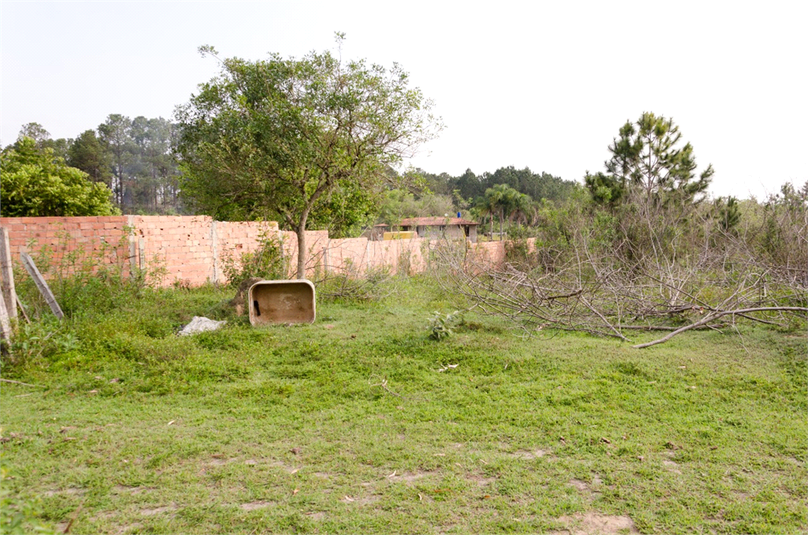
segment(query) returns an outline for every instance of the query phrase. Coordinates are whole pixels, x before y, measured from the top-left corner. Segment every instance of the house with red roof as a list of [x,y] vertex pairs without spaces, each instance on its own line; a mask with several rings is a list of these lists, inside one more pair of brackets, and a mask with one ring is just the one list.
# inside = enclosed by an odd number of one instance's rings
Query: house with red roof
[[477,229],[478,223],[458,217],[419,217],[402,219],[398,225],[379,224],[374,226],[371,240],[382,240],[385,231],[395,230],[403,232],[411,232],[413,237],[432,239],[446,238],[453,239],[466,239],[475,244],[477,240]]

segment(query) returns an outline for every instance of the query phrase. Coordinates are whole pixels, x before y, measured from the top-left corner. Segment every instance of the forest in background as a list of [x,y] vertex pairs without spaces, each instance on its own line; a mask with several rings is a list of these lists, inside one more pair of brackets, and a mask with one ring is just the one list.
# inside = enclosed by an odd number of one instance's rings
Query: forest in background
[[[476,174],[470,169],[457,176],[418,169],[406,171],[408,187],[395,187],[401,175],[389,167],[390,186],[375,194],[364,191],[338,192],[312,214],[310,229],[328,229],[333,237],[359,236],[375,223],[397,224],[403,218],[460,214],[481,224],[480,234],[483,239],[496,239],[501,232],[513,237],[545,235],[553,229],[563,234],[565,215],[586,205],[593,209],[616,204],[597,195],[603,188],[604,174],[588,175],[584,184],[546,173],[506,166],[491,172]],[[47,160],[82,171],[91,182],[104,184],[109,188],[112,206],[122,213],[145,215],[194,215],[194,209],[186,203],[181,190],[182,171],[173,151],[176,134],[174,124],[165,118],[128,117],[112,113],[96,130],[88,130],[73,138],[53,139],[48,131],[37,122],[22,126],[18,140],[3,149],[3,155],[21,149],[24,137],[35,141],[38,161]],[[765,199],[703,198],[698,211],[699,217],[719,218],[726,229],[737,225],[744,213],[763,228],[763,214],[774,213],[785,203],[803,208],[808,197],[808,184],[799,188],[787,183],[780,192]],[[8,213],[8,209],[0,206],[4,215],[22,215]]]
[[[111,192],[111,203],[123,213],[142,215],[193,215],[194,211],[181,195],[181,169],[172,151],[175,135],[175,125],[163,118],[129,117],[112,113],[97,129],[83,132],[74,138],[53,138],[45,127],[37,123],[28,123],[21,128],[17,142],[5,146],[3,151],[20,150],[22,138],[30,138],[35,142],[40,158],[50,159],[86,173],[90,181],[106,185]],[[462,213],[466,217],[488,223],[493,216],[479,204],[488,189],[504,184],[534,201],[533,210],[525,209],[508,217],[527,224],[545,201],[562,202],[582,186],[578,183],[542,172],[508,166],[476,175],[470,168],[457,177],[444,172],[436,174],[420,169],[405,172],[415,177],[407,188],[389,187],[376,196],[368,196],[365,192],[339,193],[312,215],[312,229],[327,229],[336,237],[357,236],[368,227],[378,222],[393,224],[403,218]],[[399,176],[395,170],[388,168],[387,172],[393,179]]]

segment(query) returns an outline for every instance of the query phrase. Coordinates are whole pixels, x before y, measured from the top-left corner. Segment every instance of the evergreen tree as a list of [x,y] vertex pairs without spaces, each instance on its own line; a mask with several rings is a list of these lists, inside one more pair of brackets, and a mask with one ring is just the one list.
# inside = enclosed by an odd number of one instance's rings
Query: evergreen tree
[[635,124],[628,122],[620,129],[618,136],[609,147],[612,157],[605,163],[606,173],[586,174],[585,183],[595,201],[602,204],[615,204],[626,198],[627,193],[632,193],[630,202],[651,206],[674,204],[684,207],[700,201],[709,184],[714,171],[711,164],[697,176],[695,156],[690,142],[680,147],[681,135],[673,120],[645,112]]
[[108,149],[97,135],[94,130],[86,130],[73,141],[68,150],[66,161],[70,166],[80,169],[89,175],[90,179],[96,182],[101,182],[111,186],[111,157]]

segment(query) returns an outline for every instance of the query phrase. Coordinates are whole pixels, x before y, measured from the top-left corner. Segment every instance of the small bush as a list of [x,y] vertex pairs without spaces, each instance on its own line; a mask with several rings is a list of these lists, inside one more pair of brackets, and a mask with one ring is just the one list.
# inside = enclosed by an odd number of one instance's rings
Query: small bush
[[449,336],[453,333],[453,329],[461,320],[461,311],[455,311],[449,314],[443,314],[437,311],[436,310],[430,318],[429,327],[429,337],[434,340],[440,341]]
[[48,319],[27,324],[27,323],[20,324],[10,344],[10,358],[13,363],[22,365],[47,359],[56,354],[66,353],[79,348],[80,343],[76,335],[69,330],[65,323],[59,322],[54,318]]
[[246,280],[253,277],[269,280],[282,279],[286,277],[286,266],[283,255],[282,247],[275,233],[264,231],[259,238],[259,246],[255,252],[248,252],[235,255],[231,250],[222,255],[221,259],[223,272],[231,287],[237,288]]

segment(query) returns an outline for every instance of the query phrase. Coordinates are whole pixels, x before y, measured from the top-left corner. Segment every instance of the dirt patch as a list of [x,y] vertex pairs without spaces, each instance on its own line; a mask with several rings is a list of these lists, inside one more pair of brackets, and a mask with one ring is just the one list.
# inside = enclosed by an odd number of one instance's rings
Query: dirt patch
[[511,454],[510,453],[510,457],[523,460],[531,460],[544,457],[552,458],[551,452],[547,450],[537,449],[535,450],[520,450]]
[[566,530],[553,532],[557,535],[588,535],[592,534],[609,535],[614,535],[627,533],[634,534],[638,534],[639,532],[631,518],[627,516],[620,516],[604,515],[594,512],[590,512],[583,514],[577,514],[571,517],[567,516],[561,517],[558,520],[568,526]]
[[153,488],[147,487],[135,486],[117,485],[112,488],[112,491],[118,494],[125,493],[134,495],[139,494],[145,491],[154,490]]
[[387,476],[386,479],[393,482],[402,482],[406,484],[410,484],[431,474],[431,472],[420,472],[406,472],[399,474],[397,472],[393,472],[393,474]]
[[379,497],[374,495],[368,496],[356,497],[347,495],[342,498],[339,501],[346,504],[354,504],[362,506],[370,505],[379,501]]
[[205,465],[210,466],[223,466],[230,463],[234,462],[238,459],[234,458],[230,458],[226,459],[218,457],[215,457],[205,463]]
[[[135,533],[139,531],[144,527],[140,522],[136,522],[131,524],[125,525],[119,528],[115,535],[123,535],[129,533]],[[61,531],[57,531],[57,533],[61,533]]]
[[600,489],[603,483],[601,478],[596,474],[592,479],[592,483],[588,483],[582,480],[576,479],[571,479],[568,483],[568,485],[573,487],[581,493],[586,495],[591,499],[598,497],[601,493]]
[[326,515],[324,512],[309,512],[304,514],[311,519],[317,521],[321,521],[325,519]]
[[497,477],[486,477],[481,475],[475,474],[466,474],[466,479],[473,482],[477,484],[477,486],[482,487],[490,485],[497,481]]
[[239,506],[242,510],[247,511],[252,511],[264,508],[275,506],[275,502],[267,501],[253,501],[255,502],[244,503]]
[[663,466],[669,470],[672,473],[681,475],[683,473],[678,469],[679,465],[679,464],[671,460],[667,459],[662,461]]
[[585,492],[589,491],[590,489],[588,484],[582,480],[577,479],[573,479],[569,481],[569,485],[577,489],[578,491]]
[[176,505],[172,504],[173,505],[163,506],[152,508],[142,509],[140,512],[141,515],[148,516],[152,516],[176,511],[177,509]]

